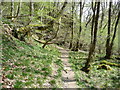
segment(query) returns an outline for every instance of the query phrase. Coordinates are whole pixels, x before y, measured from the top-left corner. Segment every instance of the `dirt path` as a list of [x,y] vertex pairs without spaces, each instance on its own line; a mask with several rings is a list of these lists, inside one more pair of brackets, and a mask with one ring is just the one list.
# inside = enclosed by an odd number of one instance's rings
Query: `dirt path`
[[55,46],[57,47],[55,48],[58,48],[61,53],[61,57],[60,57],[62,61],[64,66],[64,70],[62,72],[62,78],[63,84],[63,88],[78,88],[77,84],[76,83],[76,79],[75,81],[74,75],[75,75],[72,69],[71,70],[71,66],[69,62],[69,50],[64,49],[60,47]]

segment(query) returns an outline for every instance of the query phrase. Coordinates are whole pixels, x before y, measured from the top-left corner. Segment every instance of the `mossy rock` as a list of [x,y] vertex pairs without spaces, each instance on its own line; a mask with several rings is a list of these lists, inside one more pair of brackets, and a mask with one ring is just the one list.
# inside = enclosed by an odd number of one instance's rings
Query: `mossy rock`
[[102,65],[99,65],[97,69],[103,69],[108,70],[112,70],[112,68],[108,65],[104,64],[100,64]]
[[120,64],[112,63],[105,60],[104,60],[99,63],[102,64],[103,64],[111,66],[115,66],[120,67]]

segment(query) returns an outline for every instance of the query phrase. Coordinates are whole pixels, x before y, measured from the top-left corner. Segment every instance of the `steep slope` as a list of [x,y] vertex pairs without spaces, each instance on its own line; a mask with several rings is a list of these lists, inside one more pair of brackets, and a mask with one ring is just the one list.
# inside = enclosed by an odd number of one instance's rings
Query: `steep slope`
[[[41,48],[41,44],[40,44],[34,41],[30,43],[33,43],[31,44],[27,44],[29,43],[22,42],[16,39],[14,40],[9,40],[7,36],[4,35],[2,38],[2,42],[1,40],[0,45],[2,52],[2,56],[1,61],[2,59],[2,83],[2,87],[5,88],[13,88],[11,87],[18,88],[38,88],[45,87],[43,88],[54,87],[60,87],[60,79],[59,79],[61,76],[61,61],[58,57],[60,56],[60,54],[57,49],[56,49],[51,45],[47,46],[45,49]],[[57,70],[55,72],[53,67],[58,67],[56,68]]]

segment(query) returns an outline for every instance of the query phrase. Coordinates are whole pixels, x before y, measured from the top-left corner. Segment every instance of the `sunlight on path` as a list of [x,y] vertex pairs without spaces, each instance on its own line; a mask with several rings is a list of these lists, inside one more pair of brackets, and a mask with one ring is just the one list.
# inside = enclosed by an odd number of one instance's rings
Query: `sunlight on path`
[[61,48],[61,47],[56,46],[56,48],[58,48],[61,53],[61,57],[60,57],[62,61],[64,66],[64,70],[62,72],[62,78],[63,84],[63,88],[78,88],[77,84],[76,83],[76,79],[75,81],[74,75],[75,75],[72,69],[71,70],[71,66],[69,62],[69,50]]

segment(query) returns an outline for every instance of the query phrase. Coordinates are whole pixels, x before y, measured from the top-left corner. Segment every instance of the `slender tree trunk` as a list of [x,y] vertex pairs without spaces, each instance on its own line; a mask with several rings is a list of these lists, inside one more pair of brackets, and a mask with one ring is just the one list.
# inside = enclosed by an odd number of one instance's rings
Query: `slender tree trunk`
[[110,29],[111,25],[111,10],[112,2],[109,3],[109,7],[108,20],[108,30],[107,35],[106,48],[106,54],[105,58],[108,59],[110,59],[110,53],[111,55],[110,48],[110,36],[111,32],[110,34],[111,30],[110,31],[111,27]]
[[33,14],[34,4],[32,0],[30,0],[30,16],[34,15]]
[[92,7],[93,15],[92,20],[91,33],[91,44],[93,40],[93,31],[94,27],[95,15],[96,7],[96,3],[94,7],[93,6],[93,1],[92,3]]
[[99,27],[100,30],[102,27],[105,14],[104,13],[105,6],[103,2],[102,6],[103,4],[102,8],[102,12],[101,21]]
[[[0,8],[0,18],[2,18],[2,8]],[[2,6],[2,2],[0,2],[1,7]]]
[[[16,16],[15,17],[17,18],[19,16],[21,7],[21,0],[19,0],[18,8],[17,9]],[[12,34],[14,37],[20,39],[18,37],[18,33],[16,29],[14,28],[16,27],[13,27]]]
[[17,18],[20,14],[21,4],[21,0],[19,0],[19,2],[17,10],[16,16]]
[[[11,11],[10,16],[13,17],[14,15],[14,0],[11,0]],[[10,18],[13,20],[15,18]]]
[[80,2],[80,16],[79,14],[80,21],[80,25],[78,35],[76,47],[76,50],[74,51],[78,51],[80,44],[80,37],[82,30],[81,21],[82,23],[81,19],[82,21],[82,10],[83,12],[82,2]]
[[[120,30],[118,30],[118,54],[120,57],[120,35],[119,37],[120,33]],[[118,28],[120,28],[120,25],[118,25]]]
[[[101,32],[103,31],[102,26],[103,28],[103,22],[105,14],[104,10],[105,8],[105,3],[103,3],[105,2],[101,3],[101,7],[102,11],[101,9],[102,13],[100,14],[102,14],[100,19],[101,19],[99,26],[99,29],[100,35],[99,35],[101,38],[102,34]],[[102,50],[102,45],[101,45],[103,41],[100,41],[98,46],[99,54],[101,54]]]
[[116,36],[117,28],[120,16],[120,11],[119,11],[117,20],[115,26],[113,35],[111,43],[110,42],[109,54],[110,55],[109,58],[111,57],[113,45],[114,44],[114,40]]
[[87,19],[89,19],[86,24],[85,27],[87,28],[88,25],[91,21],[92,19],[89,15],[89,18]]
[[63,13],[65,8],[66,7],[68,3],[67,0],[65,0],[65,1],[61,9],[58,14],[53,18],[55,18],[59,19]]
[[63,43],[65,44],[68,34],[68,31],[66,31],[65,34]]
[[[80,69],[88,73],[89,71],[90,63],[93,57],[95,49],[97,38],[98,24],[99,14],[100,6],[100,2],[96,2],[97,8],[97,12],[95,17],[95,21],[93,22],[95,25],[94,29],[94,33],[93,42],[92,40],[91,44],[88,57],[86,64],[85,62],[85,67],[81,68],[83,69]],[[93,24],[92,23],[92,25],[93,25]]]
[[73,40],[74,28],[74,19],[73,21],[74,17],[74,4],[76,3],[72,2],[72,16],[71,29],[71,36],[69,49],[71,49],[73,46]]
[[71,49],[73,45],[73,33],[74,35],[73,30],[73,22],[72,24],[71,28],[72,26],[71,31],[71,37],[69,49]]

